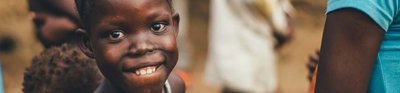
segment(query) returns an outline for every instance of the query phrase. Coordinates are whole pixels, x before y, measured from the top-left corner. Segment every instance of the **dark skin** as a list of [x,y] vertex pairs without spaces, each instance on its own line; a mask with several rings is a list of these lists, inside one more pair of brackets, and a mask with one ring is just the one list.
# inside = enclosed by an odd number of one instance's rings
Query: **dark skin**
[[80,24],[80,20],[78,12],[76,10],[75,0],[42,0],[49,3],[53,5],[54,5],[54,6],[57,10],[58,11],[61,13],[76,25],[78,26],[82,25]]
[[341,9],[328,14],[325,26],[323,38],[322,43],[320,60],[317,77],[316,88],[315,93],[367,93],[369,82],[371,75],[384,33],[384,30],[370,18],[370,17],[363,13],[354,9]]
[[59,16],[55,16],[49,13],[39,12],[35,12],[31,14],[33,14],[33,17],[37,32],[38,32],[38,37],[41,41],[43,45],[47,48],[53,46],[58,46],[62,44],[63,43],[71,41],[71,40],[74,35],[74,33],[77,28],[77,26],[68,19],[69,18]]
[[66,42],[72,42],[75,37],[75,31],[78,27],[81,24],[77,24],[79,23],[79,17],[77,12],[75,9],[75,1],[73,0],[29,0],[29,3],[30,13],[33,19],[37,32],[38,39],[42,42],[43,45],[47,48],[54,46],[58,46]]
[[[106,78],[100,87],[96,91],[96,93],[160,93],[164,92],[164,82],[168,79],[172,87],[172,92],[177,93],[183,93],[185,89],[183,81],[177,76],[174,74],[169,75],[176,64],[178,57],[178,52],[176,44],[176,39],[178,31],[179,15],[172,13],[172,11],[166,0],[102,0],[96,1],[96,5],[90,6],[96,9],[89,14],[91,22],[88,22],[88,32],[81,32],[84,36],[81,40],[81,50],[87,55],[96,59],[99,68],[105,77]],[[142,68],[150,67],[151,66],[155,66],[157,67],[154,73],[143,75],[139,75],[135,72]]]

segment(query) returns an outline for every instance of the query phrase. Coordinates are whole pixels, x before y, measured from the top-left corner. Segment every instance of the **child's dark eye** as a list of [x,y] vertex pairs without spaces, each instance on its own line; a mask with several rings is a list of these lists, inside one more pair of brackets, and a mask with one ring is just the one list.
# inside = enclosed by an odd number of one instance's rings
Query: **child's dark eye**
[[161,23],[157,23],[152,25],[151,24],[150,30],[154,32],[163,32],[165,30],[166,26],[166,25]]
[[116,30],[114,31],[110,33],[109,32],[108,39],[114,41],[118,41],[124,38],[125,37],[125,33],[123,31],[119,30]]

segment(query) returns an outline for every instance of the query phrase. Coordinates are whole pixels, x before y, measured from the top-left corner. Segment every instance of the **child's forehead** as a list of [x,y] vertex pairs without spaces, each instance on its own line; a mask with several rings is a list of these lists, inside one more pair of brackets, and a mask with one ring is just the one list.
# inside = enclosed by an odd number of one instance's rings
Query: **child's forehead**
[[90,14],[92,21],[91,19],[90,25],[94,26],[95,25],[100,26],[103,24],[109,24],[110,22],[114,22],[117,20],[121,21],[122,20],[142,19],[146,19],[148,20],[153,19],[157,17],[171,17],[172,15],[172,11],[167,0],[100,0],[103,2],[98,2],[93,6],[91,7],[95,10],[92,10],[92,14]]
[[172,12],[168,4],[167,0],[103,0],[101,1],[106,1],[99,4],[96,4],[93,8],[95,9],[92,16],[99,16],[97,17],[106,16],[118,16],[129,15],[130,17],[147,16],[153,15],[156,14],[160,14],[165,13],[172,14]]
[[93,2],[96,3],[102,3],[98,5],[97,4],[96,8],[100,7],[107,8],[128,8],[140,10],[140,9],[144,9],[152,7],[161,7],[162,5],[162,8],[169,9],[169,2],[166,0],[100,0],[103,2]]

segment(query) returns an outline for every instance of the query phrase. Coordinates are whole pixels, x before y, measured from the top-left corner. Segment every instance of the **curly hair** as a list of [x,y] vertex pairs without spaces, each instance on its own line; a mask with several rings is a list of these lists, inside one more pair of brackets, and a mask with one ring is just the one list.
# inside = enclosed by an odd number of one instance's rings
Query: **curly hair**
[[92,93],[98,86],[103,77],[101,75],[94,60],[87,57],[81,53],[78,47],[66,44],[59,47],[53,47],[44,51],[33,59],[31,66],[27,68],[25,74],[24,72],[23,91],[25,93]]

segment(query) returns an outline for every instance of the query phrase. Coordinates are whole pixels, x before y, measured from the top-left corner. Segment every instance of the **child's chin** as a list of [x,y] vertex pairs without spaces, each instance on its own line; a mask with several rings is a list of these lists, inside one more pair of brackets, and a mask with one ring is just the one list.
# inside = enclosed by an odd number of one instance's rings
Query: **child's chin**
[[153,73],[147,74],[138,74],[134,72],[123,72],[124,75],[127,82],[125,83],[131,83],[127,85],[133,85],[130,87],[142,88],[149,87],[153,87],[157,86],[158,87],[164,85],[165,81],[168,77],[168,72],[169,72],[164,64],[161,64]]

